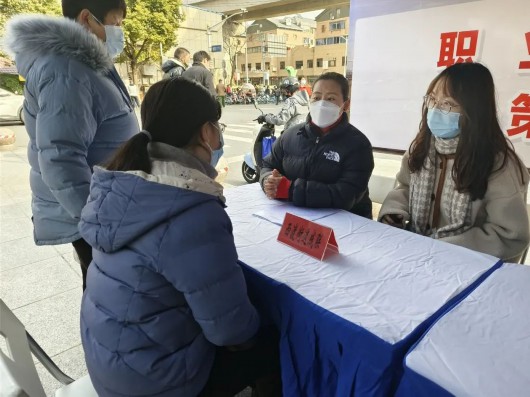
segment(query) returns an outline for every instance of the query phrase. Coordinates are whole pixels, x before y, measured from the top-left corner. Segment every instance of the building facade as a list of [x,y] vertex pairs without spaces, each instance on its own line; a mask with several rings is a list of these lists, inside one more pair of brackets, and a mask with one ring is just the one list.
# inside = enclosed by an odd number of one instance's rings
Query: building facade
[[248,40],[246,62],[244,53],[238,57],[238,71],[242,79],[245,80],[247,68],[249,80],[256,84],[268,84],[277,84],[288,75],[285,67],[292,66],[297,70],[297,76],[304,76],[312,83],[320,74],[331,71],[345,74],[347,60],[346,56],[349,27],[349,6],[342,6],[323,10],[314,21],[299,17],[284,18],[279,20],[267,19],[254,21],[247,29]]

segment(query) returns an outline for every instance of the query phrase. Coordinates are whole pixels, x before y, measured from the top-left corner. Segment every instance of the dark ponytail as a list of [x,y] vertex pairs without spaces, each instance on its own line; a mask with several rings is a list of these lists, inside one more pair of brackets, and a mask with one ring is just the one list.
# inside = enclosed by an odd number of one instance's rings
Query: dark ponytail
[[109,171],[122,171],[139,170],[147,173],[151,173],[151,162],[148,153],[147,146],[150,140],[147,134],[139,133],[128,140],[116,153],[106,167]]
[[151,163],[147,148],[150,141],[164,143],[179,148],[185,148],[196,143],[201,128],[205,123],[218,121],[221,116],[221,108],[219,103],[206,88],[194,81],[178,77],[160,81],[156,83],[148,90],[141,107],[141,116],[143,128],[149,133],[140,133],[134,136],[120,148],[106,166],[109,171],[127,171],[138,170],[151,173]]

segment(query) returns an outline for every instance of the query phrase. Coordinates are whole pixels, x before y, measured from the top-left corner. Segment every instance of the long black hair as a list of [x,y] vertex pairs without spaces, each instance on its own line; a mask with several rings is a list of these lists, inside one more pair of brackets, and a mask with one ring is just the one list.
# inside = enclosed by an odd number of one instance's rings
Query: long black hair
[[[205,123],[218,121],[221,116],[221,107],[208,90],[197,82],[179,77],[167,79],[156,83],[149,89],[141,106],[141,117],[144,130],[148,131],[154,142],[159,142],[180,148],[190,147],[198,143],[200,129]],[[107,165],[108,170],[119,171],[140,170],[147,173],[151,173],[151,164],[147,149],[150,139],[147,134],[139,133],[131,138],[120,148]]]
[[[436,85],[440,82],[445,94],[455,99],[461,106],[460,126],[461,130],[452,171],[452,176],[455,181],[457,190],[462,193],[470,193],[471,200],[482,199],[486,192],[490,175],[504,167],[510,158],[518,165],[521,173],[521,180],[524,184],[523,165],[516,154],[511,143],[505,137],[498,122],[494,83],[490,70],[480,63],[459,63],[451,66],[442,71],[430,84],[427,91],[427,95],[431,95]],[[427,106],[424,102],[422,110],[422,117],[419,127],[419,132],[413,141],[409,149],[409,167],[412,172],[416,172],[425,166],[428,157],[432,133],[427,124]],[[499,168],[494,169],[495,165],[500,160]]]

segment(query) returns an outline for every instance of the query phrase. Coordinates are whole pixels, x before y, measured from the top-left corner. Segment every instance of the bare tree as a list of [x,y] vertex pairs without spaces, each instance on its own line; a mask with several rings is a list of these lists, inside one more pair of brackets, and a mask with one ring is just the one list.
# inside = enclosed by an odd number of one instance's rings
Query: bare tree
[[244,28],[242,24],[235,22],[227,22],[223,27],[223,44],[225,53],[228,55],[231,68],[230,83],[231,87],[233,84],[234,74],[237,69],[237,56],[241,54],[243,49],[246,45],[246,40]]

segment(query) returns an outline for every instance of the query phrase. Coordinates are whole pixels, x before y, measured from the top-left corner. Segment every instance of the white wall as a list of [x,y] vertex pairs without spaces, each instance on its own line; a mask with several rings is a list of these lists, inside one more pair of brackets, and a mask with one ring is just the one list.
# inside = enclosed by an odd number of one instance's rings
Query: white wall
[[[500,125],[505,131],[510,127],[512,119],[512,102],[521,91],[530,95],[530,73],[518,72],[519,61],[530,61],[524,33],[530,32],[530,0],[481,0],[374,17],[358,19],[353,27],[355,34],[350,34],[354,41],[349,46],[353,61],[351,118],[353,123],[368,136],[374,147],[406,150],[416,134],[421,116],[422,99],[429,83],[441,69],[437,67],[441,47],[440,34],[444,32],[456,31],[479,30],[479,46],[474,60],[484,63],[491,71],[496,84]],[[519,155],[530,167],[530,138],[518,136],[511,139]]]

